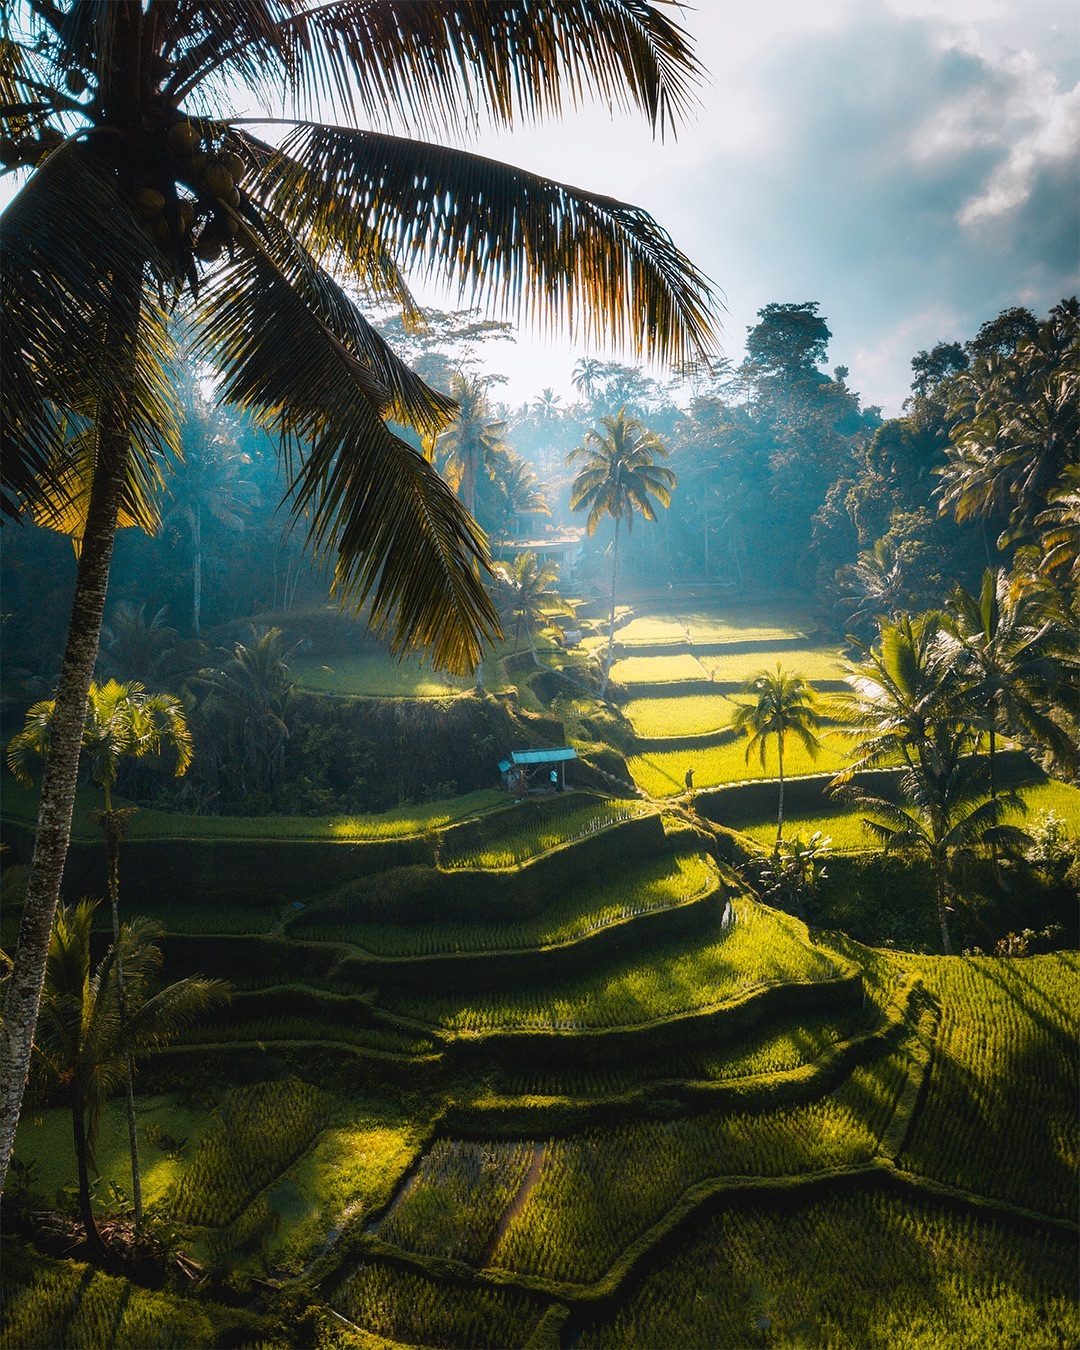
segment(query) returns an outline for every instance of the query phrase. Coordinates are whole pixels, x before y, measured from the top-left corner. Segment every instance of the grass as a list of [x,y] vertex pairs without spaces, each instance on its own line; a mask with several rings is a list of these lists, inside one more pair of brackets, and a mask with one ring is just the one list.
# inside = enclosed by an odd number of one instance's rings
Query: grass
[[[486,789],[426,804],[408,804],[380,814],[323,817],[273,816],[244,817],[177,814],[145,808],[139,809],[129,822],[125,839],[220,839],[256,842],[266,840],[375,841],[423,834],[506,805],[506,794],[496,789]],[[24,789],[6,774],[3,780],[3,817],[31,826],[36,822],[38,794],[36,789]],[[101,792],[91,789],[78,790],[72,834],[76,840],[97,842],[101,836],[89,813],[102,808]]]
[[669,1121],[637,1121],[621,1127],[548,1142],[539,1177],[492,1259],[492,1265],[557,1280],[588,1281],[601,1277],[630,1243],[661,1219],[691,1185],[716,1176],[786,1176],[872,1160],[907,1078],[907,1057],[899,1051],[855,1070],[833,1095],[809,1104],[760,1114],[715,1112]]
[[349,1222],[358,1223],[388,1200],[401,1175],[410,1167],[431,1125],[423,1110],[416,1105],[408,1114],[372,1096],[358,1096],[339,1109],[314,1146],[287,1174],[285,1195],[271,1194],[271,1203],[281,1211],[276,1233],[267,1241],[267,1250],[275,1266],[296,1274],[325,1241],[327,1234]]
[[456,1142],[441,1138],[425,1153],[418,1170],[379,1226],[378,1235],[390,1243],[421,1253],[481,1265],[501,1217],[519,1190],[533,1161],[534,1148],[531,1143]]
[[[832,837],[832,850],[847,852],[878,848],[863,828],[861,813],[838,803],[833,808],[811,814],[795,812],[785,814],[784,833],[788,839],[798,833],[809,835],[816,831]],[[1017,813],[1013,818],[1020,824],[1030,826],[1041,812],[1051,810],[1066,823],[1070,835],[1080,838],[1080,788],[1069,784],[1051,781],[1021,790],[1021,795],[1027,805],[1027,814]],[[738,824],[737,828],[763,845],[771,845],[775,838],[775,817],[769,820]]]
[[201,1139],[190,1165],[181,1173],[172,1209],[178,1219],[202,1226],[221,1227],[239,1216],[258,1192],[308,1148],[329,1118],[329,1098],[318,1088],[296,1080],[266,1082],[232,1090],[221,1105],[219,1121]]
[[400,662],[378,652],[336,656],[327,665],[314,660],[293,660],[290,664],[292,674],[301,688],[340,695],[359,695],[371,697],[446,698],[474,686],[475,679],[452,676],[423,665],[415,658],[405,658]]
[[809,621],[806,612],[800,609],[785,610],[781,605],[778,612],[775,608],[741,607],[726,608],[719,614],[703,609],[688,610],[680,613],[680,620],[688,632],[693,642],[702,643],[735,642],[791,639],[795,641],[803,639]]
[[704,693],[681,696],[630,700],[623,708],[623,713],[631,722],[638,736],[648,738],[661,738],[703,735],[722,730],[729,726],[736,705],[728,696],[716,693]]
[[1080,1132],[1075,1108],[1080,1087],[1077,1053],[1080,959],[1075,952],[1018,959],[909,957],[943,1010],[929,1092],[900,1165],[944,1182],[1052,1214],[1075,1218],[1078,1203],[1077,1175],[1080,1164]]
[[837,972],[831,958],[810,944],[804,924],[788,916],[741,899],[734,901],[735,921],[725,932],[718,921],[697,946],[674,945],[653,947],[646,960],[635,957],[610,965],[603,972],[563,982],[557,989],[519,988],[469,999],[463,996],[384,995],[384,1007],[452,1032],[472,1033],[496,1029],[570,1029],[638,1025],[661,1018],[719,1005],[766,984],[799,979],[824,979]]
[[1075,1302],[1075,1245],[879,1191],[832,1196],[793,1208],[735,1205],[695,1226],[688,1239],[650,1271],[614,1314],[584,1332],[579,1341],[582,1350],[653,1350],[659,1346],[856,1346],[864,1350],[938,1350],[983,1347],[1044,1350],[1080,1343],[1080,1317]]
[[317,923],[317,912],[302,927],[304,939],[349,942],[381,956],[419,956],[541,947],[573,940],[628,917],[674,906],[706,891],[716,880],[716,874],[702,856],[662,857],[607,873],[597,884],[581,889],[575,888],[554,897],[551,906],[538,916],[515,921],[509,913],[502,924],[434,924]]
[[687,653],[661,656],[630,656],[614,662],[611,669],[611,680],[631,687],[637,683],[669,683],[685,681],[707,682],[708,676],[701,662]]
[[680,619],[674,617],[642,616],[634,619],[616,632],[616,642],[626,645],[686,642],[690,638],[686,628]]
[[[137,1098],[138,1121],[144,1202],[150,1209],[162,1204],[194,1155],[203,1136],[215,1122],[206,1113],[183,1107],[175,1097]],[[70,1110],[58,1107],[35,1113],[27,1110],[20,1121],[14,1151],[15,1156],[35,1166],[37,1188],[53,1204],[59,1191],[73,1193],[77,1180]],[[94,1190],[99,1202],[107,1204],[112,1190],[130,1197],[131,1175],[125,1102],[120,1096],[107,1100],[100,1123],[96,1153],[100,1178]],[[149,1141],[147,1127],[152,1137],[159,1131],[177,1141],[188,1141],[181,1154],[175,1155]]]
[[[627,762],[637,785],[654,797],[681,795],[685,790],[685,773],[688,768],[693,768],[696,789],[703,789],[728,783],[777,778],[777,765],[775,741],[770,741],[763,770],[756,749],[748,762],[746,756],[747,739],[743,737],[720,745],[676,751],[652,751],[628,758]],[[822,749],[813,760],[799,743],[792,742],[786,747],[784,757],[785,777],[837,771],[849,762],[846,753],[846,737],[835,731],[822,734]]]
[[780,1029],[770,1026],[747,1033],[734,1044],[667,1056],[661,1061],[616,1061],[585,1071],[534,1068],[507,1074],[499,1085],[499,1094],[540,1097],[563,1096],[588,1097],[624,1094],[640,1084],[677,1079],[714,1082],[794,1070],[817,1059],[832,1046],[868,1028],[868,1014],[861,1009],[820,1020],[805,1019]]

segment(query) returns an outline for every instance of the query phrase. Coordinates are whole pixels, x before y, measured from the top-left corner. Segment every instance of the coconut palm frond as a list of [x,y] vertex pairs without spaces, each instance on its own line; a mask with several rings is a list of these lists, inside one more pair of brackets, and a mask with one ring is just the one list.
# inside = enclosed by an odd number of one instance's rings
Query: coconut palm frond
[[452,418],[457,408],[454,399],[431,387],[404,363],[373,325],[367,321],[337,283],[276,220],[263,218],[258,231],[244,230],[243,238],[250,248],[257,240],[265,261],[276,269],[298,297],[340,342],[355,356],[372,377],[370,396],[381,415],[415,428],[422,436],[440,432]]
[[295,168],[283,171],[267,202],[274,213],[299,233],[307,220],[317,220],[317,232],[342,236],[359,221],[374,221],[388,247],[412,257],[426,275],[456,286],[464,302],[489,303],[545,332],[556,319],[588,344],[614,341],[635,354],[680,361],[710,352],[714,342],[715,304],[706,279],[646,212],[617,200],[593,194],[460,150],[369,131],[302,123],[286,138],[282,150]]
[[150,239],[101,162],[84,146],[69,142],[48,158],[5,210],[0,259],[0,308],[5,340],[0,346],[0,390],[3,444],[0,507],[9,515],[58,486],[53,469],[63,414],[99,404],[121,388],[124,364],[114,353],[104,360],[102,349],[119,304],[113,277],[140,278]]
[[252,67],[271,63],[287,75],[295,99],[310,107],[333,106],[382,126],[404,123],[428,134],[468,133],[484,122],[506,126],[542,118],[595,97],[614,108],[641,110],[661,136],[694,107],[693,85],[702,77],[685,32],[664,13],[666,6],[634,0],[522,0],[500,5],[496,23],[487,0],[454,0],[436,5],[403,0],[340,0],[336,3],[290,3],[269,32],[254,25],[242,0],[197,5],[209,31],[180,57],[172,87],[181,93],[221,67],[250,81]]
[[446,485],[422,455],[387,429],[374,402],[378,389],[368,369],[341,342],[257,247],[248,247],[203,300],[198,349],[223,375],[223,396],[249,410],[286,443],[294,473],[293,523],[312,511],[309,538],[323,559],[336,554],[335,590],[357,609],[370,599],[373,624],[399,652],[430,645],[435,664],[461,670],[478,660],[482,641],[498,632],[497,619],[479,575],[488,568],[486,542]]

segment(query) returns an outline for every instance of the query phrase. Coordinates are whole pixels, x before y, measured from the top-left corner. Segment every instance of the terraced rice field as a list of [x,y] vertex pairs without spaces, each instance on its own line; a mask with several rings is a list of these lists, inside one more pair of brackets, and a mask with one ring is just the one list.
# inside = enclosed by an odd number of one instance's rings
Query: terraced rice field
[[653,1350],[657,1347],[843,1346],[871,1350],[942,1350],[946,1347],[1010,1347],[1021,1350],[1080,1344],[1080,1317],[1075,1302],[1075,1242],[1016,1230],[991,1219],[962,1215],[932,1203],[870,1190],[833,1196],[781,1209],[747,1203],[732,1205],[696,1225],[685,1242],[653,1268],[616,1314],[586,1328],[578,1342],[584,1350]]
[[1080,956],[1072,952],[1021,959],[906,957],[944,1008],[930,1090],[899,1165],[926,1177],[1046,1213],[1075,1219],[1080,1198],[1077,1182],[1080,1165],[1080,1128],[1075,1107],[1080,1090],[1077,1038],[1080,1026]]
[[632,724],[638,736],[649,739],[707,735],[727,729],[736,706],[729,696],[716,693],[703,693],[678,697],[634,699],[624,705],[622,711]]
[[302,933],[307,940],[349,942],[381,956],[423,956],[542,947],[573,941],[629,917],[676,906],[717,886],[715,869],[700,855],[658,858],[610,872],[598,883],[558,895],[542,914],[519,920],[508,914],[500,924],[445,923],[440,925],[315,922],[305,923]]
[[[638,785],[655,798],[685,793],[685,775],[688,768],[693,768],[695,787],[701,789],[736,782],[777,778],[777,759],[775,745],[771,743],[767,750],[764,770],[756,750],[748,762],[746,756],[747,740],[744,737],[717,745],[676,751],[654,750],[628,758],[628,765]],[[848,763],[845,738],[839,730],[822,734],[822,749],[814,760],[800,744],[790,744],[784,752],[785,777],[837,771]]]
[[302,659],[290,661],[291,672],[301,688],[327,693],[376,697],[442,698],[451,697],[475,685],[475,680],[436,672],[416,659],[406,657],[400,662],[379,653],[363,653],[335,657],[327,663]]
[[745,683],[762,671],[774,672],[778,662],[786,672],[810,681],[838,682],[842,680],[844,671],[839,652],[832,648],[810,648],[802,647],[775,651],[720,654],[702,653],[698,658],[710,679],[718,683]]
[[635,1025],[719,1005],[771,982],[827,979],[838,973],[836,963],[824,952],[809,945],[805,926],[791,917],[742,899],[733,902],[734,923],[724,932],[718,923],[714,932],[689,949],[685,944],[652,948],[648,961],[634,958],[606,965],[602,980],[588,975],[560,982],[555,988],[522,988],[473,996],[420,997],[410,994],[386,994],[381,1002],[388,1010],[453,1033],[532,1029],[568,1030]]
[[709,677],[702,664],[691,655],[684,653],[658,656],[632,656],[614,661],[611,670],[611,679],[632,688],[634,684],[672,683],[690,681],[707,682]]

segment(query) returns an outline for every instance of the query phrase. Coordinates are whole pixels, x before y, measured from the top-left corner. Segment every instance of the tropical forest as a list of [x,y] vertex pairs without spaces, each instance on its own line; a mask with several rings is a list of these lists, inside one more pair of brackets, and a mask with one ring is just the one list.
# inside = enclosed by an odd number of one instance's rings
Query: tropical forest
[[821,7],[624,0],[11,0],[0,9],[0,996],[0,1350],[600,1350],[1066,1350],[1080,1344],[1080,671],[1080,347],[1075,119],[1066,118],[1070,6],[830,0]]

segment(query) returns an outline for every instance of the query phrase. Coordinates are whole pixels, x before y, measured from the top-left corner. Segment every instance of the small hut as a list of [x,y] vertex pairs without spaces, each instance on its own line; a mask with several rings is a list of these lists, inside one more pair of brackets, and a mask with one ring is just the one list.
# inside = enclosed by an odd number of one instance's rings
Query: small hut
[[[576,751],[570,747],[514,751],[498,765],[506,790],[516,797],[526,796],[530,791],[563,791],[565,787],[565,762],[577,758]],[[530,782],[530,774],[543,772],[540,783]]]

